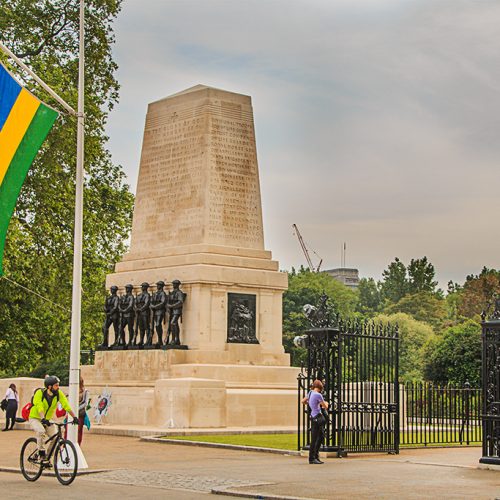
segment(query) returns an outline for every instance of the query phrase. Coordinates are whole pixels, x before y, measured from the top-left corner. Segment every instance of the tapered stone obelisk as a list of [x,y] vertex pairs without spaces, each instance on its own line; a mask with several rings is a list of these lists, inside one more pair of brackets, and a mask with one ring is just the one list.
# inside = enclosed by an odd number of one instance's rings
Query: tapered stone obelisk
[[253,352],[259,352],[263,363],[289,364],[282,346],[282,293],[287,287],[287,275],[279,272],[278,264],[264,248],[261,202],[252,105],[250,97],[201,85],[197,86],[150,104],[147,111],[133,220],[130,250],[106,281],[108,287],[115,284],[121,287],[130,282],[137,287],[145,280],[152,284],[161,279],[168,283],[175,279],[181,280],[183,289],[188,295],[183,315],[182,340],[191,349],[212,350],[227,350],[229,317],[228,310],[234,297],[243,296],[246,303],[255,306],[255,328],[258,344],[253,347]]

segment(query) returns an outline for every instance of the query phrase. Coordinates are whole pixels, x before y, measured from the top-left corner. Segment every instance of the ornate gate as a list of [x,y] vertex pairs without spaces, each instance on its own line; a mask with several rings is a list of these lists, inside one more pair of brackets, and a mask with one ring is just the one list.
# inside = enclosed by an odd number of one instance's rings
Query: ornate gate
[[[398,335],[397,328],[387,325],[350,321],[344,321],[337,315],[327,314],[322,321],[310,321],[317,327],[310,330],[296,340],[298,344],[307,348],[307,362],[298,377],[298,415],[299,419],[298,448],[307,448],[310,441],[310,419],[305,407],[301,403],[314,379],[318,378],[324,382],[324,398],[330,402],[329,415],[322,451],[336,452],[339,456],[349,452],[380,452],[399,453],[399,426]],[[321,306],[313,312],[321,313]],[[322,302],[325,309],[327,299]]]
[[486,320],[486,313],[483,313],[482,332],[482,380],[483,392],[482,435],[483,446],[481,463],[500,465],[500,301],[497,297],[495,309],[490,319]]

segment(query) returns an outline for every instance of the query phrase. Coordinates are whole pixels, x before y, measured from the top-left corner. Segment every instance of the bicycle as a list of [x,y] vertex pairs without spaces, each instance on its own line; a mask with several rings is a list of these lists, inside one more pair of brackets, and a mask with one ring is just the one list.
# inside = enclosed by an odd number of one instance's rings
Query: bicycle
[[[44,469],[54,469],[55,474],[59,482],[63,485],[68,485],[72,483],[77,474],[78,464],[78,460],[76,448],[72,442],[63,438],[61,429],[67,424],[50,423],[58,427],[57,433],[50,437],[45,443],[46,445],[52,441],[54,441],[45,459],[40,459],[38,449],[37,440],[34,436],[25,441],[21,449],[20,460],[21,471],[25,479],[31,482],[36,481],[41,475]],[[52,456],[54,459],[52,463]]]

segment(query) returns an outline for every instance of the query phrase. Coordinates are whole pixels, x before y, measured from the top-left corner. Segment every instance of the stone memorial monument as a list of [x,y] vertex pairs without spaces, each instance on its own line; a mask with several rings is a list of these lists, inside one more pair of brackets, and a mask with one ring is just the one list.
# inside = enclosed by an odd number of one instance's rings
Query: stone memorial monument
[[[167,297],[165,319],[151,331],[153,345],[167,339],[161,339],[163,322],[168,322],[167,336],[174,345],[182,343],[188,350],[162,349],[96,352],[95,366],[81,367],[86,384],[97,392],[105,386],[113,389],[114,401],[108,422],[183,427],[211,427],[295,424],[296,369],[291,367],[282,345],[282,295],[287,287],[287,274],[279,271],[278,263],[264,247],[261,200],[251,97],[200,85],[149,104],[146,118],[131,237],[130,250],[107,278],[106,285],[118,285],[121,296],[127,283],[133,284],[136,293],[141,292],[141,283],[165,282]],[[180,282],[187,301],[180,300],[179,287]],[[151,290],[151,304],[155,304],[155,291]],[[142,388],[141,397],[137,397],[137,387]],[[292,411],[283,411],[291,403]]]

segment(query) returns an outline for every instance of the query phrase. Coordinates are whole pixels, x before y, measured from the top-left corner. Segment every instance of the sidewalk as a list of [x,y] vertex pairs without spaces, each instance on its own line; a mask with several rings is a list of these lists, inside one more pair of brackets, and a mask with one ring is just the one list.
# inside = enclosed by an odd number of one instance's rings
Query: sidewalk
[[[323,499],[350,498],[424,499],[433,498],[451,498],[490,499],[500,498],[500,472],[477,469],[481,448],[403,450],[398,456],[380,454],[354,455],[341,459],[328,459],[324,465],[311,466],[302,457],[144,442],[136,438],[89,434],[84,435],[83,449],[91,469],[111,469],[111,472],[79,476],[73,485],[63,491],[66,497],[71,491],[71,498],[88,498],[88,491],[103,491],[103,498],[155,498],[200,498],[213,490],[243,493],[263,498],[270,494],[281,496]],[[20,474],[0,474],[2,479],[8,475],[9,489],[6,497],[2,491],[2,498],[18,498],[36,491],[37,498],[53,498],[56,478],[43,478],[37,483],[27,483]],[[0,433],[0,467],[18,468],[20,445],[31,433],[24,431]]]

